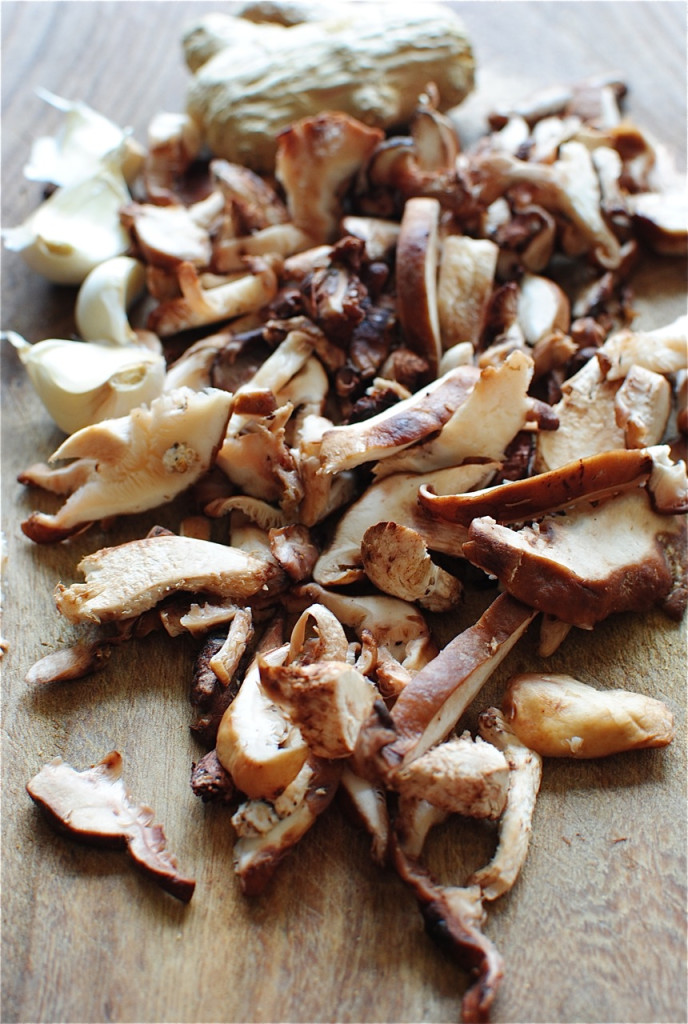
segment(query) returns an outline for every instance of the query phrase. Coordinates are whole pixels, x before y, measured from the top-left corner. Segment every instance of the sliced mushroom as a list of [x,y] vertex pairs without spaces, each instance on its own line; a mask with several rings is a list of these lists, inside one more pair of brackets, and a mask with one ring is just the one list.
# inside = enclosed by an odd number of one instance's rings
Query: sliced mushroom
[[640,366],[657,373],[669,375],[687,367],[688,355],[688,315],[682,315],[671,323],[649,331],[636,331],[626,328],[610,336],[596,354],[607,380],[613,382],[624,379],[632,366]]
[[269,225],[251,234],[233,238],[219,239],[214,242],[212,259],[213,265],[218,273],[225,274],[245,269],[247,258],[254,257],[278,256],[284,258],[309,250],[313,245],[313,238],[305,232],[290,223]]
[[542,760],[539,754],[522,743],[513,731],[501,712],[495,708],[489,708],[481,713],[479,720],[480,735],[504,753],[509,766],[509,781],[506,805],[499,822],[499,840],[497,849],[490,863],[470,876],[467,884],[480,886],[483,900],[495,900],[513,887],[525,861],[528,849],[536,800],[540,787],[542,772]]
[[[218,730],[216,748],[218,759],[231,776],[237,788],[249,798],[272,801],[295,779],[305,764],[308,754],[308,747],[298,728],[265,691],[262,685],[260,663],[256,658],[247,671],[238,693],[225,712]],[[263,663],[280,664],[288,655],[288,644],[276,650],[262,654]]]
[[151,202],[157,205],[172,205],[180,202],[179,191],[182,177],[200,152],[202,143],[201,132],[196,122],[186,113],[158,112],[148,124],[146,153],[143,169],[143,176],[146,192]]
[[206,592],[238,601],[246,601],[263,588],[276,575],[273,563],[249,556],[231,546],[167,534],[162,534],[104,549],[83,558],[76,568],[84,574],[86,582],[69,585],[58,584],[54,595],[58,609],[70,622],[104,622],[130,619],[153,607],[164,598],[176,591]]
[[396,773],[442,740],[452,731],[466,707],[470,704],[485,682],[519,640],[536,614],[533,609],[523,605],[506,594],[501,594],[492,603],[477,622],[449,642],[403,689],[390,713],[378,705],[360,733],[356,754],[356,762],[363,767],[362,774],[387,780],[394,779]]
[[406,855],[393,838],[392,847],[392,860],[401,878],[413,891],[429,935],[443,948],[453,955],[461,966],[469,970],[473,979],[462,1000],[461,1018],[463,1022],[487,1022],[503,973],[502,957],[480,929],[485,919],[479,886],[461,887],[439,885],[419,863]]
[[[382,451],[382,459],[374,468],[377,477],[400,472],[424,472],[460,464],[469,459],[500,460],[504,457],[507,447],[532,416],[533,402],[527,393],[533,374],[533,362],[529,355],[515,350],[497,366],[488,366],[479,372],[478,378],[462,400],[455,403],[451,416],[440,425],[439,433],[435,436],[398,452],[392,450]],[[454,373],[475,374],[475,366],[457,367]]]
[[595,758],[631,750],[665,746],[673,740],[675,733],[674,718],[667,705],[655,698],[621,689],[600,690],[568,675],[531,673],[512,677],[503,698],[502,708],[507,729],[514,733],[520,742],[543,757]]
[[497,577],[504,588],[515,597],[546,613],[584,629],[589,629],[612,613],[624,611],[646,612],[657,602],[670,614],[680,617],[686,602],[686,584],[683,578],[686,525],[682,516],[662,516],[653,511],[648,493],[642,488],[590,505],[577,505],[565,513],[549,516],[518,531],[498,524],[490,516],[473,520],[462,552],[469,561]]
[[460,366],[435,380],[408,398],[367,420],[349,425],[336,426],[324,434],[320,450],[321,467],[324,473],[336,473],[379,459],[388,459],[392,454],[426,438],[442,428],[475,387],[481,371],[471,366]]
[[30,685],[51,683],[82,678],[104,668],[112,652],[112,645],[98,641],[80,641],[70,647],[50,653],[32,665],[25,677],[25,682]]
[[629,371],[615,397],[616,424],[623,428],[626,447],[630,449],[641,448],[658,443],[664,435],[670,416],[672,404],[671,386],[666,377],[638,365],[633,365]]
[[278,287],[278,280],[273,264],[275,259],[269,256],[263,258],[257,257],[250,260],[251,272],[213,288],[203,288],[196,269],[191,262],[181,262],[175,270],[182,296],[161,302],[148,316],[148,328],[161,337],[167,337],[189,329],[239,317],[247,313],[262,309],[275,297]]
[[635,229],[638,234],[655,253],[665,256],[684,257],[688,254],[688,212],[686,202],[685,188],[662,192],[643,192],[627,197],[627,202],[632,213]]
[[36,804],[46,811],[57,826],[76,838],[95,845],[124,847],[135,862],[146,874],[179,900],[189,902],[196,886],[194,880],[183,875],[178,869],[176,858],[167,850],[167,842],[162,827],[153,823],[153,811],[145,805],[134,803],[122,780],[122,757],[117,751],[111,751],[100,763],[80,773],[57,756],[27,783],[27,791]]
[[358,821],[362,823],[372,838],[371,855],[374,862],[383,866],[386,862],[390,831],[390,823],[385,790],[356,775],[346,764],[342,772],[340,783],[340,793],[345,794],[348,809]]
[[[197,393],[183,387],[156,399],[149,406],[137,408],[126,417],[104,421],[81,429],[66,440],[51,457],[51,462],[69,459],[77,460],[69,467],[70,483],[78,485],[55,515],[34,512],[22,525],[23,532],[38,544],[59,541],[98,520],[118,514],[132,514],[164,504],[189,487],[209,469],[224,435],[231,407],[231,396],[214,388]],[[38,482],[37,476],[24,475],[25,481]]]
[[425,542],[421,534],[410,528],[397,523],[383,521],[367,529],[361,540],[361,558],[364,572],[375,586],[383,592],[410,601],[415,601],[431,612],[447,612],[460,601],[462,593],[460,581],[432,561]]
[[442,350],[437,292],[438,240],[440,204],[433,198],[415,197],[406,201],[401,222],[396,252],[397,305],[399,318],[405,341],[410,348],[428,362],[428,374],[433,378],[437,376]]
[[493,288],[499,250],[495,243],[487,239],[475,239],[469,236],[454,235],[445,238],[442,243],[437,296],[439,323],[442,348],[445,352],[458,344],[468,342],[476,349],[480,341],[489,298]]
[[297,121],[278,135],[275,174],[285,191],[288,210],[295,226],[312,236],[316,243],[327,243],[337,236],[341,214],[340,202],[343,191],[383,136],[380,129],[370,127],[342,112],[326,112]]
[[224,201],[220,192],[214,192],[205,199],[190,207],[177,203],[165,206],[150,204],[131,203],[123,207],[120,212],[121,221],[130,233],[138,250],[146,264],[171,270],[182,263],[188,263],[195,268],[205,268],[211,263],[212,247],[209,229],[213,221],[222,212]]

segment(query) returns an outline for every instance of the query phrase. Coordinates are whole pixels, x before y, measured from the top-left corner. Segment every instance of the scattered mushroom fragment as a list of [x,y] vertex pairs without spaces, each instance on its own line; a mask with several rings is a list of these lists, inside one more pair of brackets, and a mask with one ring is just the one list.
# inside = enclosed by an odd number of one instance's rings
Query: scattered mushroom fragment
[[193,538],[162,534],[100,550],[82,559],[77,568],[85,577],[85,582],[66,586],[59,583],[54,594],[58,610],[71,622],[99,622],[127,620],[144,612],[175,591],[207,592],[236,600],[247,600],[263,588],[276,573],[272,563],[245,554],[233,547]]
[[185,903],[191,899],[195,886],[194,880],[183,875],[178,869],[176,858],[167,850],[167,843],[162,827],[153,823],[153,811],[147,806],[134,804],[122,781],[122,757],[117,751],[112,751],[101,762],[80,773],[58,757],[46,765],[27,783],[27,790],[32,799],[49,814],[57,826],[76,838],[95,845],[124,847],[138,866],[169,893]]
[[423,537],[414,530],[394,522],[381,522],[366,529],[361,542],[361,557],[364,571],[370,580],[381,591],[406,600],[417,601],[419,605],[433,612],[447,612],[459,602],[463,590],[459,580],[434,563],[429,554]]
[[506,728],[515,734],[522,743],[543,757],[563,757],[588,758],[608,756],[622,751],[667,746],[675,736],[674,716],[663,702],[647,695],[620,689],[602,690],[584,683],[568,675],[532,673],[515,676],[509,682],[502,704]]
[[80,641],[65,649],[52,652],[33,664],[25,676],[25,681],[30,685],[50,683],[81,678],[104,668],[112,652],[111,645],[99,641]]
[[427,361],[430,378],[436,378],[442,353],[437,290],[438,238],[440,207],[438,200],[424,197],[414,197],[405,202],[396,249],[397,296],[399,318],[408,346]]
[[489,296],[494,285],[499,249],[495,243],[487,239],[475,239],[468,236],[456,235],[447,237],[442,241],[437,292],[438,318],[442,347],[445,351],[462,342],[470,342],[474,348],[478,348]]
[[[230,412],[231,396],[214,388],[200,393],[183,388],[154,399],[150,406],[135,409],[126,417],[104,421],[84,428],[71,435],[51,457],[51,463],[72,458],[70,483],[77,485],[56,515],[34,512],[22,525],[23,532],[38,544],[62,540],[98,520],[117,514],[133,514],[165,503],[192,485],[210,467],[223,437]],[[74,469],[77,464],[86,467],[82,475]]]
[[497,708],[488,708],[479,715],[479,730],[482,737],[503,751],[509,766],[509,781],[506,806],[500,819],[498,847],[490,863],[473,874],[468,881],[468,885],[480,885],[483,900],[494,900],[512,888],[520,872],[526,857],[532,826],[532,820],[542,775],[542,760],[539,754],[521,742],[502,713]]

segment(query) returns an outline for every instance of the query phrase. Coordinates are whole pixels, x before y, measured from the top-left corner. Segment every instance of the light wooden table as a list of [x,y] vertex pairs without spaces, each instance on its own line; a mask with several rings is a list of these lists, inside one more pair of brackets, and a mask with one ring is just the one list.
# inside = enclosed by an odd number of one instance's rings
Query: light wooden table
[[[53,451],[60,439],[30,388],[13,352],[2,351],[2,500],[8,555],[2,629],[11,646],[2,663],[2,1021],[9,1022],[456,1021],[465,978],[425,937],[414,902],[395,877],[371,865],[367,840],[334,806],[287,860],[265,896],[244,900],[233,877],[231,832],[226,811],[197,801],[188,785],[190,766],[200,752],[189,732],[188,683],[193,645],[151,637],[120,650],[99,676],[38,692],[27,687],[23,676],[37,657],[68,642],[72,634],[53,608],[52,593],[56,580],[72,581],[79,556],[159,522],[177,525],[179,504],[56,547],[38,549],[21,536],[18,525],[36,501],[15,482],[17,472]],[[588,635],[571,635],[550,668],[658,695],[676,712],[677,738],[672,747],[588,763],[546,763],[528,862],[514,890],[491,909],[487,930],[506,958],[506,976],[494,1009],[494,1021],[686,1022],[686,835],[685,630],[658,615],[616,617]],[[2,205],[4,226],[18,224],[38,202],[40,189],[21,176],[34,137],[55,131],[61,119],[34,95],[37,85],[89,104],[144,137],[152,113],[182,108],[187,77],[178,43],[184,22],[216,4],[185,2],[2,3]],[[684,160],[686,141],[686,11],[684,3],[475,3],[458,3],[476,48],[481,93],[466,103],[465,124],[476,124],[488,97],[523,96],[533,88],[616,69],[629,83],[628,111]],[[198,879],[194,899],[185,908],[134,872],[122,855],[79,846],[55,834],[24,792],[27,779],[56,754],[84,768],[115,747],[123,754],[126,781],[134,796],[152,805],[183,868]],[[2,253],[2,325],[35,340],[71,334],[74,292],[51,286],[29,273],[17,256]],[[430,845],[430,864],[444,878],[458,883],[492,852],[493,835],[475,824],[456,822],[438,831]],[[654,326],[685,310],[685,264],[667,261],[645,272],[638,282],[639,322]],[[479,698],[480,708],[497,699],[505,675],[537,663],[531,641],[523,643]]]

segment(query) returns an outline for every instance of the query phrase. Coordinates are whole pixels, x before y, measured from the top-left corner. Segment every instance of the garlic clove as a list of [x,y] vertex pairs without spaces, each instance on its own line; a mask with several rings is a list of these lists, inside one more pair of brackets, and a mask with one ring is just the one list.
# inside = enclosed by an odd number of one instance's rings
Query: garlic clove
[[143,148],[131,138],[131,129],[123,129],[109,119],[82,102],[72,102],[39,87],[37,94],[49,104],[65,114],[64,121],[56,136],[39,137],[33,144],[28,162],[24,169],[26,179],[51,183],[59,187],[73,185],[90,177],[99,171],[105,159],[113,157],[128,183],[132,183],[141,171],[145,154]]
[[55,284],[80,285],[91,270],[104,261],[125,253],[130,245],[129,235],[120,222],[119,208],[131,198],[122,174],[113,167],[103,167],[97,174],[76,184],[59,189],[39,206],[20,226],[3,230],[2,236],[6,248],[20,253],[26,264]]
[[54,422],[67,434],[105,419],[121,417],[162,394],[165,374],[165,357],[144,347],[115,345],[57,339],[47,339],[32,345],[19,335],[12,331],[3,333],[2,337],[14,345],[37,393]]
[[75,319],[78,332],[83,341],[107,342],[119,345],[130,345],[139,343],[137,334],[129,323],[128,312],[135,302],[145,293],[146,275],[144,264],[130,256],[117,256],[98,265],[86,277],[80,288],[75,305]]

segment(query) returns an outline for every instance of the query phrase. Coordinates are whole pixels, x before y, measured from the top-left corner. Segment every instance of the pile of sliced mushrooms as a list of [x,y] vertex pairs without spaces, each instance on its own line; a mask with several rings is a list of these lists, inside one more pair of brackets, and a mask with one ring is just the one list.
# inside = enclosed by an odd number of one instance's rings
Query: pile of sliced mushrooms
[[[502,956],[482,931],[487,905],[513,887],[525,859],[544,758],[595,757],[672,742],[672,711],[657,699],[553,674],[519,675],[507,684],[501,705],[481,711],[477,736],[461,728],[464,711],[529,628],[539,629],[539,653],[550,656],[573,628],[590,630],[611,614],[661,608],[678,620],[686,607],[686,318],[636,331],[629,280],[641,254],[686,252],[685,192],[652,139],[622,115],[623,83],[611,78],[586,81],[493,113],[483,138],[465,147],[429,81],[405,130],[384,131],[341,111],[319,111],[279,132],[272,175],[208,153],[189,114],[155,116],[144,147],[85,105],[44,97],[65,111],[65,133],[36,147],[26,174],[57,186],[24,225],[4,232],[4,243],[52,281],[78,286],[75,317],[80,338],[29,341],[5,331],[51,416],[67,436],[47,462],[26,467],[21,484],[65,497],[55,514],[35,510],[21,526],[30,541],[48,545],[82,533],[99,520],[151,510],[187,491],[190,511],[175,534],[166,529],[87,555],[77,567],[85,581],[56,588],[58,614],[99,634],[35,663],[31,682],[77,678],[100,668],[119,645],[158,631],[198,638],[198,659],[190,685],[194,732],[202,749],[190,781],[199,798],[225,803],[236,834],[235,869],[245,894],[262,892],[284,857],[341,792],[370,832],[372,858],[399,872],[433,933],[440,933],[473,979],[461,1006],[464,1021],[487,1020],[502,974]],[[182,876],[149,809],[135,806],[122,784],[120,756],[115,751],[84,772],[55,759],[27,784],[30,795],[74,832],[118,841],[176,897],[190,899],[194,882]],[[454,813],[500,823],[494,859],[459,886],[441,885],[422,863],[428,830]],[[494,598],[479,619],[439,650],[430,616],[454,611],[476,585],[493,587]]]

